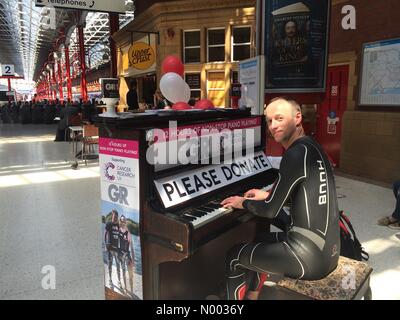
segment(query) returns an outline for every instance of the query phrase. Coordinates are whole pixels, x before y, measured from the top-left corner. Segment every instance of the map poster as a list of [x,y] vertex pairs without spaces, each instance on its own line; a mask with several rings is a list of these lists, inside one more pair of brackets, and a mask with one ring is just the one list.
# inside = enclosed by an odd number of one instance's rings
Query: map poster
[[271,0],[265,1],[264,22],[264,53],[266,57],[265,80],[265,92],[269,93],[280,92],[324,92],[326,75],[329,31],[329,16],[330,0]]
[[363,54],[362,71],[359,100],[359,105],[372,106],[399,106],[400,96],[400,39],[389,40],[365,44],[363,47]]

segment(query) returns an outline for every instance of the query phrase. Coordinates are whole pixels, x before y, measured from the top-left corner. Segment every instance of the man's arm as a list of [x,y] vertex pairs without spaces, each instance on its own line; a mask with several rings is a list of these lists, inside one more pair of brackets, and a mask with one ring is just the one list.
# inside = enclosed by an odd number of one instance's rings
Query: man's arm
[[307,149],[303,144],[298,144],[287,151],[282,160],[278,179],[267,198],[264,200],[250,200],[248,199],[243,202],[243,207],[253,213],[253,214],[271,219],[276,217],[282,208],[284,204],[297,184],[302,181],[307,177]]

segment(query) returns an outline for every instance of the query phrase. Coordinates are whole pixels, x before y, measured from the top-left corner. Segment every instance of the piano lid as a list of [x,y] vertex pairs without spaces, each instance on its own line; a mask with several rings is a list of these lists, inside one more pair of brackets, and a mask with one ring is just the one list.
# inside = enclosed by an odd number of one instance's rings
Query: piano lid
[[117,117],[107,117],[95,116],[93,120],[96,126],[102,127],[107,126],[114,126],[121,129],[128,128],[133,128],[137,129],[151,127],[156,128],[164,125],[171,121],[175,120],[181,123],[189,123],[198,122],[216,119],[226,119],[244,117],[250,117],[251,115],[250,109],[238,109],[216,108],[209,110],[162,110],[164,109],[156,110],[147,110],[144,112],[135,112],[137,113],[129,112],[119,113]]
[[165,208],[169,208],[183,203],[215,190],[225,187],[233,183],[243,180],[272,168],[264,152],[260,151],[255,153],[233,159],[230,163],[215,164],[174,175],[159,179],[154,181],[159,196]]

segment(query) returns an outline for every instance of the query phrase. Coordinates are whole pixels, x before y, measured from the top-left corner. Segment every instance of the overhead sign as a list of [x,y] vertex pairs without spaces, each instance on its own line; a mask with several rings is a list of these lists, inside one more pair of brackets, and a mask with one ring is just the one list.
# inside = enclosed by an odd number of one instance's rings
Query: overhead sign
[[101,93],[103,98],[119,98],[119,92],[118,79],[114,78],[100,78],[101,88]]
[[2,76],[14,76],[15,74],[15,72],[14,65],[8,64],[2,64],[1,67]]
[[65,9],[74,9],[90,11],[114,12],[123,14],[129,12],[133,12],[134,10],[133,1],[119,0],[114,0],[111,2],[108,0],[35,0],[35,6],[46,6]]
[[155,185],[165,207],[166,208],[176,205],[218,189],[265,171],[272,168],[265,154],[261,151],[252,155],[234,159],[231,163],[207,166],[200,169],[191,170],[178,175],[164,178],[154,181]]
[[150,45],[143,42],[134,42],[129,49],[128,54],[129,61],[131,66],[134,68],[141,70],[145,70],[150,68],[155,62],[155,53],[153,49]]

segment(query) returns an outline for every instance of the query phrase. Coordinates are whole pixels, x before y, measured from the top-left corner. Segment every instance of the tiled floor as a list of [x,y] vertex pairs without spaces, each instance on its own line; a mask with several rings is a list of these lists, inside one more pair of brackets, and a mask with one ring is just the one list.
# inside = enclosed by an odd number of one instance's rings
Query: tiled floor
[[[103,269],[101,253],[100,211],[100,187],[97,163],[93,162],[87,166],[80,166],[78,170],[70,169],[71,145],[65,142],[53,142],[56,127],[52,125],[36,125],[0,124],[0,299],[104,299],[103,284]],[[375,225],[378,217],[391,213],[394,203],[391,189],[338,176],[337,181],[340,207],[347,212],[353,223],[361,241],[371,256],[370,263],[374,270],[371,283],[374,299],[400,299],[400,241],[395,235],[396,231]],[[42,284],[48,277],[46,266],[54,267],[56,274],[56,289],[43,290]]]
[[[104,299],[100,231],[100,189],[97,163],[93,163],[75,170],[70,169],[71,145],[66,142],[53,142],[56,127],[52,125],[0,125],[0,273],[0,299]],[[56,274],[56,288],[47,290],[42,289],[42,283],[46,278],[45,266],[53,266]]]

